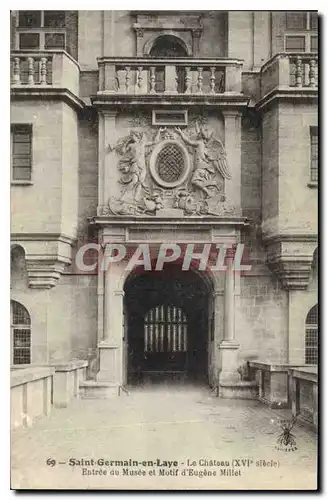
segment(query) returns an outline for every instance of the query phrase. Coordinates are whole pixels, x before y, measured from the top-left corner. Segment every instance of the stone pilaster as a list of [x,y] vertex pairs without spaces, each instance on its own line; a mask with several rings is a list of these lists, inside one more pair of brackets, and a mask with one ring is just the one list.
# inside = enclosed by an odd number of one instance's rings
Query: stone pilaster
[[101,382],[106,382],[118,387],[122,384],[123,345],[123,298],[124,292],[115,290],[115,279],[110,266],[105,274],[104,317],[103,337],[101,341],[98,345],[99,351],[100,370],[97,375],[97,380]]
[[99,208],[108,202],[108,197],[110,178],[110,164],[109,166],[110,157],[109,153],[111,148],[115,147],[116,141],[116,111],[102,110],[99,114],[98,162],[99,166],[98,189]]
[[237,215],[241,209],[241,115],[239,111],[233,110],[222,111],[224,118],[225,142],[225,147],[227,158],[228,167],[232,177],[230,180],[225,179],[225,194],[228,202],[229,202],[235,206]]
[[228,249],[226,256],[226,262],[227,268],[225,276],[225,293],[224,338],[220,344],[221,360],[220,382],[228,383],[232,383],[240,381],[240,377],[238,373],[238,351],[239,345],[235,339],[235,301],[234,278],[233,261],[234,257],[234,253],[233,249]]

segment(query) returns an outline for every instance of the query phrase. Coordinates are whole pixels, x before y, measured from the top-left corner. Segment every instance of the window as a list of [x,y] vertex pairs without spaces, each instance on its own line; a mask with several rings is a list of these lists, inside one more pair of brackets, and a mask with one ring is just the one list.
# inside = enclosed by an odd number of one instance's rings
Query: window
[[311,36],[311,48],[310,46],[311,52],[318,52],[318,37],[316,36]]
[[65,49],[65,34],[63,33],[46,33],[45,36],[45,49]]
[[287,29],[292,29],[301,30],[306,29],[307,25],[307,13],[305,12],[298,12],[292,11],[294,12],[287,12],[286,15],[286,21]]
[[11,300],[11,318],[12,340],[12,360],[13,364],[31,364],[31,325],[30,316],[26,308],[18,302]]
[[286,51],[289,52],[305,52],[305,47],[306,43],[305,36],[286,36],[285,43]]
[[32,129],[31,125],[12,125],[11,130],[11,152],[12,174],[12,181],[31,181],[32,156]]
[[310,181],[313,182],[317,183],[318,181],[318,128],[316,127],[311,127],[310,129],[311,151],[311,155],[310,176]]
[[18,23],[19,27],[28,28],[36,28],[41,27],[41,11],[19,11],[19,21]]
[[318,364],[318,305],[314,305],[310,310],[306,318],[305,333],[305,364]]
[[59,28],[65,28],[65,11],[44,11],[44,27]]
[[311,12],[310,15],[310,29],[313,30],[318,30],[318,14],[315,12]]
[[66,11],[19,11],[17,31],[18,40],[16,45],[20,48],[18,49],[33,50],[66,49],[66,32],[65,28],[66,24]]
[[285,52],[318,52],[318,38],[317,34],[318,28],[318,14],[315,12],[302,12],[292,11],[286,13]]

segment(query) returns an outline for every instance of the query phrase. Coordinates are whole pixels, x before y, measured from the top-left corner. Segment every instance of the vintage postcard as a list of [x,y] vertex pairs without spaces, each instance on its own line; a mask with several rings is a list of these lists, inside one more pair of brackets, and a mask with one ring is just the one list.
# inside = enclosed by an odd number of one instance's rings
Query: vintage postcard
[[318,11],[84,10],[11,10],[11,488],[15,490],[316,490],[318,486],[317,446],[318,426],[318,228]]

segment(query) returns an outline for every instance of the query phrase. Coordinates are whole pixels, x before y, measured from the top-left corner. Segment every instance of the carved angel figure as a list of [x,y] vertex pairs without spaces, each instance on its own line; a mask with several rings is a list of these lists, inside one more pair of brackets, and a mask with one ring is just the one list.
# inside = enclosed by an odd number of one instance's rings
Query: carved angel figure
[[203,128],[200,128],[196,122],[197,140],[191,140],[180,128],[176,128],[177,132],[187,144],[196,148],[196,166],[191,181],[194,186],[202,191],[207,199],[212,196],[211,190],[214,188],[219,189],[214,173],[219,172],[224,179],[231,179],[231,175],[228,168],[225,150],[222,142],[213,136],[213,133],[210,133]]
[[123,185],[122,193],[123,197],[126,192],[131,191],[134,202],[139,202],[142,198],[143,189],[148,193],[149,189],[145,183],[146,175],[147,174],[145,157],[146,153],[146,147],[154,145],[160,140],[160,135],[165,129],[160,128],[157,133],[155,139],[152,141],[148,141],[144,133],[132,130],[128,136],[121,139],[114,148],[110,147],[110,151],[115,150],[121,157],[119,163],[119,168],[121,172],[121,178],[119,182]]

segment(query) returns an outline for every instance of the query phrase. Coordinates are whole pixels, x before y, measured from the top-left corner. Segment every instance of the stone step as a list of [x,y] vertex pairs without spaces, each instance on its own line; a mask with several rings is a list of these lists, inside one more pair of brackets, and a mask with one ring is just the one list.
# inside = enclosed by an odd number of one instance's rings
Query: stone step
[[219,383],[218,393],[218,397],[232,399],[254,399],[254,400],[258,399],[258,385],[256,381],[239,381],[237,382],[223,382]]
[[108,399],[119,395],[119,387],[118,385],[102,381],[87,380],[79,383],[79,397],[82,399]]

